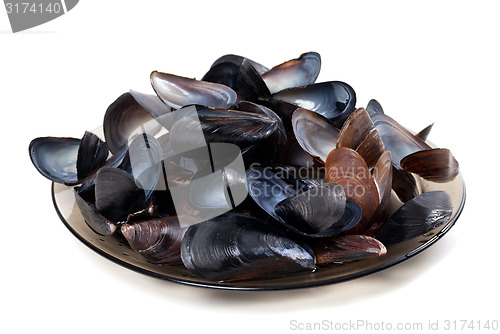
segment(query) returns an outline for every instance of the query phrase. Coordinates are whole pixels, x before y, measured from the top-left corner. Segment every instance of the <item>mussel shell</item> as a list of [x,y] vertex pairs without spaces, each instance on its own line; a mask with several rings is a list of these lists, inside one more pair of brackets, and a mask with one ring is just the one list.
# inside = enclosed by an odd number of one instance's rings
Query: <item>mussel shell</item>
[[412,174],[405,171],[400,166],[393,163],[393,174],[392,187],[400,200],[404,203],[415,197],[419,194],[415,178]]
[[309,234],[313,234],[325,231],[340,219],[344,212],[346,204],[346,200],[344,191],[342,187],[336,184],[330,183],[326,183],[319,186],[315,187],[279,202],[275,207],[276,214],[282,218],[286,223],[303,232]]
[[227,167],[213,171],[209,170],[201,171],[195,174],[189,185],[188,198],[189,204],[195,209],[200,210],[200,215],[206,219],[210,218],[228,211],[234,208],[244,201],[247,195],[245,172],[244,166],[241,161],[241,164],[236,163],[232,166]]
[[162,149],[156,138],[145,133],[143,133],[136,136],[129,141],[128,148],[128,155],[130,163],[130,174],[134,177],[137,186],[144,190],[146,200],[149,198],[154,190],[165,190],[166,187],[161,164],[163,157]]
[[268,68],[248,58],[237,55],[232,54],[228,54],[223,56],[222,56],[215,61],[211,66],[211,68],[212,68],[222,63],[232,63],[238,66],[245,60],[247,60],[255,69],[260,76],[262,74],[270,70]]
[[368,104],[366,108],[367,112],[371,115],[375,113],[380,113],[385,114],[381,105],[377,100],[373,99],[371,99]]
[[210,113],[200,113],[197,115],[191,115],[180,119],[172,126],[170,137],[173,150],[177,153],[188,151],[191,149],[204,146],[208,143],[229,143],[237,145],[242,149],[258,144],[261,145],[265,143],[268,150],[274,152],[280,133],[278,122],[274,119],[261,115],[253,113],[229,110],[217,110]]
[[368,168],[374,167],[378,160],[384,152],[385,148],[383,142],[377,129],[373,128],[368,134],[360,145],[355,149],[363,158],[367,164]]
[[407,156],[401,160],[401,166],[405,171],[417,174],[427,180],[435,182],[448,182],[454,179],[459,174],[459,165],[449,149],[431,149],[429,150],[419,151]]
[[309,168],[313,167],[315,164],[315,159],[307,152],[303,149],[296,139],[295,135],[291,135],[287,137],[287,142],[284,148],[280,150],[278,150],[277,155],[275,160],[283,163],[295,166]]
[[368,167],[374,167],[377,161],[384,151],[384,144],[367,111],[363,108],[359,108],[352,113],[347,119],[340,132],[337,143],[337,147],[346,147],[356,150],[364,159]]
[[73,185],[78,184],[78,180],[76,166],[77,157],[81,140],[74,138],[50,137],[40,137],[32,140],[29,146],[29,151],[31,160],[36,169],[45,177],[53,182],[60,183],[67,185]]
[[235,213],[229,213],[190,227],[185,234],[181,246],[181,256],[185,267],[198,276],[208,280],[219,281],[240,280],[264,277],[285,276],[298,271],[314,269],[314,259],[313,255],[297,243],[273,230],[254,217]]
[[279,222],[280,226],[273,224],[278,230],[283,231],[288,235],[291,233],[296,235],[313,239],[319,239],[336,236],[355,228],[360,222],[362,218],[362,210],[359,204],[346,199],[344,211],[341,217],[330,226],[326,230],[314,233],[309,233],[297,228],[296,228],[283,219]]
[[324,168],[310,167],[306,168],[280,163],[269,164],[269,166],[276,176],[292,186],[295,190],[299,191],[304,191],[308,190],[312,187],[318,187],[327,184]]
[[421,194],[407,202],[397,210],[383,226],[380,231],[375,237],[387,246],[395,244],[409,240],[425,234],[447,222],[450,218],[453,210],[453,206],[449,195],[443,191],[432,191]]
[[247,189],[249,194],[262,209],[278,221],[282,221],[279,215],[275,212],[275,208],[278,203],[297,194],[295,190],[292,186],[276,176],[269,168],[253,167],[246,171]]
[[279,129],[279,144],[285,144],[287,140],[287,133],[283,122],[280,116],[279,116],[272,110],[265,106],[261,105],[248,101],[241,101],[239,104],[239,109],[246,112],[251,112],[266,116],[276,121],[277,125]]
[[236,64],[232,62],[228,62],[218,63],[209,70],[201,80],[205,81],[222,84],[231,88],[238,94],[238,100],[245,99],[247,100],[268,99],[271,95],[267,86],[257,71],[247,59],[242,58],[240,63]]
[[183,232],[178,221],[177,217],[161,217],[125,224],[121,226],[121,232],[128,242],[132,249],[144,257],[148,262],[156,264],[177,264],[182,263],[180,253],[180,248]]
[[232,62],[222,62],[212,66],[208,72],[202,77],[201,81],[211,82],[215,83],[222,84],[231,88],[237,92],[237,80],[238,74],[240,70],[240,65]]
[[318,77],[321,67],[321,58],[319,54],[315,52],[308,52],[302,54],[299,58],[293,59],[274,67],[261,76],[272,94],[285,89],[307,85],[314,83]]
[[134,177],[125,171],[117,168],[107,167],[102,167],[97,172],[95,180],[95,201],[96,207],[103,216],[114,222],[124,221],[130,213],[142,210],[146,205],[145,191],[137,187]]
[[243,60],[239,70],[238,75],[236,80],[237,90],[246,100],[266,100],[271,97],[271,93],[268,88],[266,84],[262,78],[248,60]]
[[168,105],[175,109],[191,104],[197,104],[217,108],[222,108],[226,109],[235,104],[237,97],[236,92],[227,86],[215,83],[196,80],[171,74],[154,71],[151,74],[151,83],[158,96]]
[[379,205],[372,219],[372,224],[369,230],[365,231],[365,234],[370,235],[376,234],[382,226],[385,223],[390,202],[393,174],[392,158],[390,151],[386,151],[379,158],[372,172],[373,178],[379,193]]
[[312,244],[315,255],[316,263],[319,266],[353,261],[382,256],[387,253],[387,249],[381,242],[374,238],[363,235],[347,235],[343,236],[335,237],[331,240],[322,239]]
[[426,141],[433,127],[434,123],[431,124],[416,134],[416,137],[420,138],[421,140]]
[[378,191],[367,165],[359,154],[350,148],[335,148],[328,156],[325,165],[328,182],[340,184],[344,189],[346,194],[346,198],[359,204],[362,209],[362,220],[351,233],[358,234],[364,232],[374,215],[379,203],[379,196]]
[[92,198],[86,198],[92,193],[88,192],[80,192],[80,189],[76,188],[73,190],[75,197],[75,201],[87,225],[95,232],[100,235],[109,235],[113,234],[116,230],[116,225],[111,221],[103,216],[95,206],[93,203],[94,199]]
[[[119,168],[131,173],[131,169],[130,162],[128,146],[124,144],[119,150],[110,157],[106,161],[101,167],[106,167]],[[84,179],[80,187],[81,191],[85,191],[89,189],[94,187],[96,174],[98,170],[94,171],[94,172]]]
[[[299,221],[304,219],[304,212],[306,216],[310,213],[307,209],[308,204],[307,201],[302,202],[305,207],[284,205],[280,210],[276,210],[277,205],[282,202],[299,194],[293,187],[298,183],[290,179],[288,183],[279,177],[269,168],[253,167],[246,172],[248,192],[255,202],[279,224],[274,224],[278,229],[288,231],[298,235],[309,237],[325,237],[332,236],[351,229],[359,223],[362,217],[362,212],[361,208],[358,204],[351,201],[345,201],[345,206],[342,216],[335,221],[331,220],[327,229],[316,233],[306,232],[302,229],[298,228],[283,218],[278,212],[282,214],[286,211],[285,218],[292,218],[302,217]],[[309,191],[313,188],[319,188],[325,185],[321,182],[311,182],[303,184],[308,188],[304,191]],[[325,218],[322,212],[314,212],[320,215],[320,219]],[[307,195],[298,197],[302,199],[307,199]],[[315,189],[316,194],[321,194],[321,192]],[[315,199],[321,202],[320,198]],[[317,202],[313,204],[316,207]]]
[[410,154],[418,151],[430,149],[430,146],[407,130],[393,119],[386,115],[381,113],[375,113],[371,115],[372,120],[380,135],[384,144],[385,150],[391,151],[393,162],[399,166],[402,159]]
[[[157,118],[170,112],[170,108],[163,104],[155,95],[148,95],[132,91],[123,94],[114,101],[107,109],[104,118],[103,126],[104,136],[109,149],[113,154],[119,151],[122,146],[127,144],[130,136],[134,133],[143,132],[147,130],[150,134],[154,135],[163,127],[158,123],[152,120]],[[149,125],[148,130],[143,127],[147,124]]]
[[363,108],[358,108],[347,118],[340,131],[339,138],[337,143],[337,147],[345,147],[350,148],[355,150],[363,141],[370,131],[374,129],[374,125],[367,111]]
[[329,82],[318,83],[300,87],[287,89],[273,94],[273,98],[287,102],[302,108],[311,110],[325,117],[337,128],[341,128],[349,115],[355,110],[356,100],[356,95],[351,86],[343,82],[337,81],[331,81]]
[[339,134],[339,130],[332,125],[326,118],[308,109],[299,108],[293,113],[292,122],[293,130],[298,143],[301,147],[313,157],[318,158],[324,162],[329,154],[336,146]]
[[292,120],[292,116],[294,112],[298,107],[295,105],[272,97],[265,101],[260,101],[258,102],[266,106],[275,112],[282,120],[286,131],[288,136],[293,130],[291,120]]
[[78,180],[81,181],[94,172],[105,163],[108,157],[109,151],[105,142],[104,142],[97,136],[91,132],[86,131],[82,139],[81,138],[80,146],[78,150],[76,165]]

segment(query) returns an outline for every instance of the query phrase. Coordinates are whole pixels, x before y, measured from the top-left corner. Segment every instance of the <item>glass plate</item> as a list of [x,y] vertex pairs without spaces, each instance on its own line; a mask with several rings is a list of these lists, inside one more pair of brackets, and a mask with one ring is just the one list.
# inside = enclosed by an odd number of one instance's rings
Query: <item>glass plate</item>
[[[376,258],[362,260],[320,268],[313,272],[301,272],[284,277],[233,282],[216,282],[204,280],[193,275],[183,265],[163,266],[148,263],[138,254],[134,252],[124,240],[116,236],[99,236],[87,226],[76,205],[72,188],[56,183],[52,183],[52,195],[54,204],[59,216],[68,229],[82,242],[97,253],[118,264],[140,273],[161,279],[189,285],[212,288],[240,290],[278,290],[304,288],[342,282],[367,275],[387,268],[404,261],[419,253],[440,239],[455,223],[462,211],[465,201],[465,187],[461,174],[452,181],[447,183],[432,183],[417,177],[420,191],[424,192],[436,190],[446,191],[450,196],[454,208],[450,220],[441,226],[419,237],[389,247],[386,255]],[[393,192],[389,214],[395,211],[401,204]]]

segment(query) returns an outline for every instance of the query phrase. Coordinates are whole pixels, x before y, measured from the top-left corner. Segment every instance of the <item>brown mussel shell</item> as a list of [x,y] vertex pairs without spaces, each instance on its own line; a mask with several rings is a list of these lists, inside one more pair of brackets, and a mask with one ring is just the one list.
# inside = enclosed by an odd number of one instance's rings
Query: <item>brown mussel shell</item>
[[435,182],[448,182],[454,179],[459,174],[459,165],[449,149],[438,149],[422,150],[409,155],[402,159],[401,165],[404,170],[410,173],[414,173],[422,177],[427,180]]
[[363,108],[359,108],[352,113],[347,119],[340,132],[337,143],[337,147],[346,147],[357,151],[362,156],[369,168],[376,166],[375,164],[384,151],[384,144],[367,111]]
[[372,172],[373,178],[379,193],[379,204],[375,213],[372,219],[372,223],[369,229],[364,233],[367,235],[373,235],[377,233],[384,223],[385,223],[390,202],[392,184],[393,174],[392,159],[390,151],[385,151],[378,160]]
[[412,174],[405,171],[400,166],[393,163],[393,174],[392,187],[399,199],[404,203],[417,196],[419,192],[415,178]]
[[421,140],[426,141],[433,127],[434,123],[432,124],[431,124],[422,130],[418,133],[417,132],[416,137],[420,138]]
[[374,167],[377,162],[381,156],[385,151],[385,147],[378,131],[375,127],[367,134],[365,138],[361,143],[355,150],[363,157],[369,168]]
[[361,206],[362,210],[362,221],[350,232],[355,233],[362,233],[367,228],[369,223],[373,217],[379,204],[379,196],[378,191],[367,165],[361,156],[355,151],[349,148],[335,148],[328,156],[325,165],[328,182],[339,184],[344,188],[347,199],[355,202]]
[[180,246],[183,235],[183,231],[181,228],[177,217],[160,217],[121,225],[121,233],[127,240],[132,249],[142,255],[148,262],[158,264],[177,264],[182,263],[180,253]]
[[381,242],[374,238],[364,235],[344,235],[328,240],[322,239],[312,245],[315,256],[316,265],[321,266],[335,264],[382,256],[387,253],[387,249]]

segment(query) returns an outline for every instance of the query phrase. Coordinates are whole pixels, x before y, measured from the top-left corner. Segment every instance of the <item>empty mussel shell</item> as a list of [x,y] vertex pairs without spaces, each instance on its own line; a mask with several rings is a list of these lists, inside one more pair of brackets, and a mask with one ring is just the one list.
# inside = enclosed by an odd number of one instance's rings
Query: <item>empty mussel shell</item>
[[77,157],[76,165],[78,180],[81,181],[94,172],[105,163],[108,157],[109,151],[105,142],[104,142],[97,136],[91,132],[86,131],[81,141]]
[[342,191],[338,185],[325,183],[316,181],[303,184],[308,188],[299,193],[294,187],[298,182],[287,183],[268,168],[253,167],[247,170],[246,176],[248,193],[260,207],[277,221],[280,228],[290,231],[295,234],[310,237],[324,237],[336,235],[352,228],[358,224],[362,216],[361,207],[352,201],[346,201]]
[[314,258],[312,254],[299,244],[275,231],[257,219],[247,215],[231,212],[226,214],[189,227],[181,243],[181,255],[184,266],[196,275],[205,279],[219,281],[240,280],[264,277],[285,276],[298,271],[314,269]]
[[245,60],[249,62],[255,69],[259,75],[261,75],[269,70],[268,68],[250,59],[237,55],[232,54],[228,54],[223,56],[222,56],[215,61],[211,66],[211,68],[212,68],[222,63],[232,63],[238,66]]
[[319,54],[315,52],[308,52],[300,55],[300,57],[295,59],[290,60],[274,67],[270,70],[262,74],[262,78],[272,94],[285,89],[307,85],[314,83],[318,77],[321,67],[321,58]]
[[368,230],[363,233],[367,235],[373,235],[377,233],[385,222],[387,217],[387,214],[390,202],[393,174],[393,170],[392,159],[390,151],[385,151],[378,160],[372,172],[373,178],[379,193],[379,204],[375,213],[372,219],[371,225]]
[[29,148],[30,157],[33,164],[38,171],[45,177],[54,182],[69,185],[73,185],[78,184],[78,180],[76,167],[76,163],[78,152],[80,145],[80,140],[75,138],[49,137],[40,137],[31,141]]
[[407,202],[396,211],[382,227],[375,237],[387,246],[395,244],[412,239],[425,234],[447,222],[450,218],[453,210],[453,206],[449,195],[443,191],[432,191],[421,194]]
[[124,221],[130,213],[142,210],[146,204],[145,191],[137,187],[136,182],[133,176],[125,171],[117,168],[107,167],[102,167],[97,172],[95,180],[95,203],[96,207],[103,216],[114,222]]
[[385,149],[391,152],[393,161],[398,167],[402,159],[410,154],[418,151],[431,149],[432,148],[422,140],[414,135],[390,117],[382,113],[372,113],[370,116],[382,139]]
[[346,198],[359,204],[362,210],[362,220],[351,233],[361,233],[365,231],[374,215],[379,203],[379,194],[369,169],[362,157],[355,151],[349,148],[340,147],[333,150],[328,156],[325,165],[328,182],[340,184],[344,189],[346,194]]
[[318,240],[314,243],[310,243],[315,255],[316,265],[320,266],[324,265],[335,264],[382,256],[387,253],[386,247],[378,240],[372,237],[364,235],[347,235],[343,236],[334,237],[331,239],[324,239]]
[[282,134],[278,120],[256,113],[231,110],[205,108],[198,110],[196,115],[188,115],[176,121],[170,132],[170,140],[172,148],[177,154],[191,150],[195,148],[204,146],[208,143],[229,143],[237,145],[242,150],[254,145],[259,145],[265,152],[274,153],[279,138]]
[[248,101],[241,101],[239,104],[239,109],[243,111],[257,113],[268,117],[276,121],[277,125],[279,129],[279,144],[285,144],[287,140],[287,133],[283,122],[280,116],[279,116],[272,110],[265,106],[261,105]]
[[95,232],[100,235],[109,235],[113,234],[116,230],[116,224],[110,220],[104,217],[96,207],[94,203],[93,192],[89,191],[81,191],[77,187],[73,191],[75,196],[75,200],[78,207],[87,225]]
[[235,104],[238,95],[230,88],[224,85],[210,82],[200,81],[194,79],[178,76],[171,74],[153,71],[150,77],[153,88],[159,97],[168,105],[175,109],[191,104],[197,104],[217,108],[222,108],[226,109]]
[[374,167],[379,158],[385,150],[383,142],[368,113],[364,108],[359,108],[350,115],[345,122],[339,134],[337,143],[337,147],[346,147],[357,151],[365,161],[368,167]]
[[397,164],[393,163],[393,171],[392,188],[395,192],[399,199],[404,203],[417,196],[419,192],[415,178],[412,174],[405,171]]
[[283,90],[277,93],[273,94],[273,98],[287,102],[302,108],[311,110],[325,117],[336,127],[340,129],[347,118],[355,109],[356,99],[356,95],[351,86],[343,82],[337,81],[331,81],[327,82],[317,83],[305,86]]
[[164,126],[169,129],[168,115],[170,114],[171,108],[164,104],[157,96],[140,93],[132,90],[123,94],[114,101],[107,109],[104,117],[103,126],[104,136],[109,149],[113,153],[118,152],[123,145],[126,145],[132,135],[142,132],[146,132],[152,135],[156,135]]
[[401,161],[401,165],[404,170],[408,172],[417,174],[427,180],[435,182],[448,182],[454,179],[459,174],[459,165],[449,149],[430,149],[413,153],[405,157]]
[[294,196],[285,199],[277,204],[274,209],[277,214],[283,221],[301,231],[309,234],[313,234],[325,231],[341,218],[344,212],[346,204],[346,200],[344,191],[342,187],[333,183],[326,183],[315,187],[312,187],[306,191],[301,192]]
[[384,113],[383,109],[381,105],[377,100],[373,99],[371,99],[368,104],[366,108],[367,112],[371,115],[375,113]]
[[134,177],[137,186],[143,189],[145,194],[145,199],[148,200],[154,190],[162,190],[166,189],[165,182],[163,178],[163,174],[161,162],[163,158],[163,153],[159,142],[153,136],[143,133],[136,136],[129,141],[128,148],[128,153],[130,168],[129,173]]
[[180,246],[184,231],[181,228],[177,217],[160,217],[121,225],[121,232],[128,242],[132,249],[144,257],[148,262],[156,264],[176,264],[181,263],[180,250]]
[[303,149],[313,157],[317,158],[324,162],[329,154],[336,146],[339,134],[339,130],[329,123],[327,119],[319,114],[307,109],[299,108],[293,113],[292,122],[293,130],[298,143]]
[[421,140],[426,141],[433,127],[434,123],[431,124],[416,134],[416,137],[420,138]]

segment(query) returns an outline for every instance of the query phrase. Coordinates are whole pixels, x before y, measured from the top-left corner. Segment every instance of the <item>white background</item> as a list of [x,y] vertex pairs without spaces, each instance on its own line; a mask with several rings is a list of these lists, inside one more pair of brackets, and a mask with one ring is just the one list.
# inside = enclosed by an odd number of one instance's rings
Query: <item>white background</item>
[[[73,10],[58,19],[22,33],[12,34],[5,11],[0,7],[0,100],[1,124],[1,236],[0,333],[78,332],[141,333],[228,332],[237,333],[291,333],[290,321],[308,322],[327,321],[420,322],[454,320],[500,320],[498,258],[499,223],[498,214],[498,123],[500,83],[499,8],[493,1],[446,2],[354,1],[112,1],[82,0]],[[365,106],[372,97],[379,100],[388,114],[416,132],[434,121],[435,125],[429,140],[452,151],[460,164],[467,188],[467,202],[461,218],[446,236],[435,245],[410,260],[385,271],[342,284],[285,292],[230,292],[189,287],[143,276],[107,261],[79,242],[61,223],[53,207],[50,194],[50,182],[37,173],[29,160],[28,146],[31,139],[41,136],[68,136],[80,138],[84,131],[100,127],[106,107],[129,88],[152,93],[148,79],[152,69],[200,78],[218,56],[229,53],[241,54],[270,67],[311,50],[321,53],[323,65],[318,81],[337,80],[347,81],[357,92],[359,106]]]

